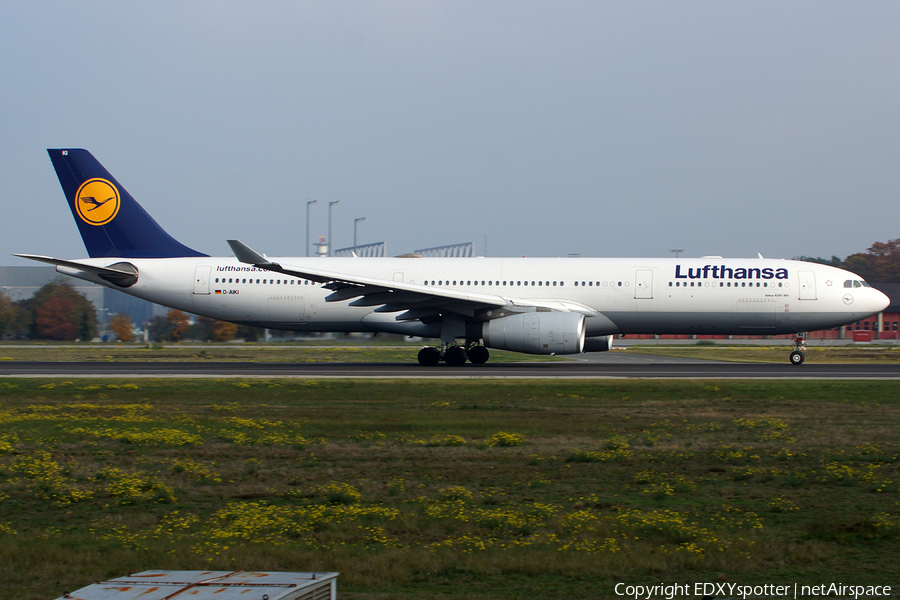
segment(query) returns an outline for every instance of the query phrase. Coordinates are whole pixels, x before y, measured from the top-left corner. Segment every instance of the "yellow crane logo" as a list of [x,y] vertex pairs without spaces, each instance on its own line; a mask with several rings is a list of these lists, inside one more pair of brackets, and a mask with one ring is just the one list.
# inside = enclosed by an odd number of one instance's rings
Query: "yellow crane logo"
[[95,178],[84,182],[77,191],[75,197],[75,207],[80,218],[88,224],[98,226],[107,224],[115,217],[120,207],[120,196],[116,187],[106,179]]

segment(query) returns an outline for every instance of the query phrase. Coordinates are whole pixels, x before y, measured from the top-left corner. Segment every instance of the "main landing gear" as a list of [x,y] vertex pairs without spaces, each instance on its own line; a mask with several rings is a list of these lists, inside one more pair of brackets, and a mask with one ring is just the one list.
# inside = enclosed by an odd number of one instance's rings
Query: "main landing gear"
[[421,349],[418,354],[418,361],[421,366],[435,366],[442,360],[450,366],[462,366],[468,361],[474,364],[484,364],[489,358],[489,351],[484,345],[467,344],[465,347],[454,344],[443,345],[442,348],[430,347],[426,347]]
[[790,360],[791,364],[798,365],[802,364],[805,358],[804,351],[806,347],[805,343],[807,338],[807,332],[799,332],[792,338],[792,346],[793,350],[790,355]]

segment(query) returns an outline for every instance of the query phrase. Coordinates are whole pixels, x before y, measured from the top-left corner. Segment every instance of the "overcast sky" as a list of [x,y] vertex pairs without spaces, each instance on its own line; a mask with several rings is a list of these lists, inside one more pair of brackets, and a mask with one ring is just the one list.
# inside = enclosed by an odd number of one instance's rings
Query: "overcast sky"
[[353,217],[366,217],[359,225],[359,243],[386,241],[389,256],[425,247],[472,241],[478,254],[497,256],[671,256],[670,249],[684,249],[684,256],[846,256],[900,235],[900,2],[608,2],[464,1],[340,2],[190,0],[139,2],[66,1],[0,3],[0,113],[4,191],[0,265],[34,264],[7,255],[15,251],[73,258],[87,256],[45,150],[49,147],[87,147],[167,231],[187,245],[212,255],[231,255],[225,240],[234,237],[269,255],[305,255],[306,200],[317,199],[309,219],[312,238],[327,233],[327,202],[334,199],[334,247],[353,245]]

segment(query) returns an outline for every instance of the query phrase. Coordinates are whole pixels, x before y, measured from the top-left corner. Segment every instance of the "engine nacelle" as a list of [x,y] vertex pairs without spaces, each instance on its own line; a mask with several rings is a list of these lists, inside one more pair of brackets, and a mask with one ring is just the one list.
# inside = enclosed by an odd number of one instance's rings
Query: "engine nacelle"
[[614,335],[607,335],[605,336],[586,337],[583,352],[600,352],[612,350]]
[[574,354],[583,352],[585,337],[584,316],[576,313],[560,312],[529,312],[488,321],[483,324],[482,333],[485,346],[496,349],[502,349],[531,354],[547,355],[556,354]]

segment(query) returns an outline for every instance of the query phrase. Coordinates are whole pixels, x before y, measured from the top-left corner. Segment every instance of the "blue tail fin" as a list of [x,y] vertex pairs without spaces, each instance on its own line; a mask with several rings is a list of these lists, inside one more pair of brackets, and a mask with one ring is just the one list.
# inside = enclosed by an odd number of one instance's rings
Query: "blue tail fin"
[[81,149],[48,149],[48,152],[90,257],[155,258],[208,256],[185,246],[170,236],[157,223],[88,151]]

